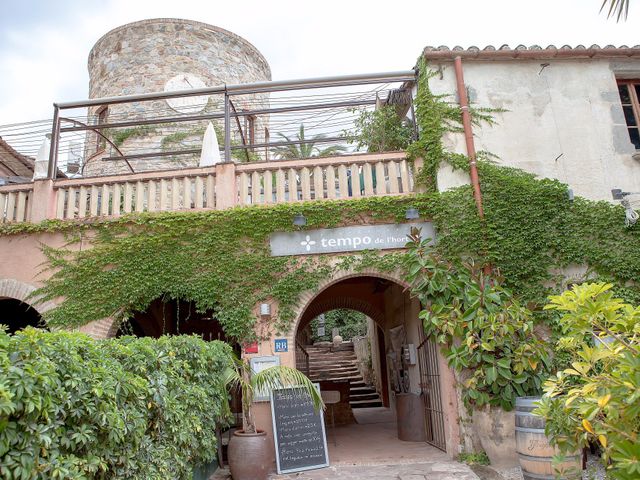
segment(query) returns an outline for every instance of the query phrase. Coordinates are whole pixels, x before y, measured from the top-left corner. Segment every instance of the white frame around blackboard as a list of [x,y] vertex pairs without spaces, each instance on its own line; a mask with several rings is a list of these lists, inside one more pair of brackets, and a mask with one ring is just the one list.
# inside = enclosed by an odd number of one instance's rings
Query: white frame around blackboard
[[[285,390],[299,388],[295,386],[287,387],[273,389],[270,394],[274,444],[276,456],[277,473],[281,474],[299,472],[328,467],[330,465],[327,441],[325,426],[323,409],[319,410],[322,432],[325,455],[326,462],[322,464],[318,464],[305,467],[286,470],[281,470],[280,466],[279,451],[279,447],[277,439],[277,431],[274,408],[273,393],[276,390]],[[319,383],[313,383],[316,388],[320,393],[320,387]]]

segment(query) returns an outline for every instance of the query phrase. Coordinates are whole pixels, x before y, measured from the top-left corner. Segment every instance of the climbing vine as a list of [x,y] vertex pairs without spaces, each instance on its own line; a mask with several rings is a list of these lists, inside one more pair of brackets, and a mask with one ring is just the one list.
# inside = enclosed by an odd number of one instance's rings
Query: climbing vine
[[[308,220],[306,228],[328,228],[351,224],[401,222],[407,207],[417,207],[423,219],[432,221],[438,234],[436,250],[446,259],[484,255],[502,279],[502,283],[532,309],[545,303],[545,296],[562,286],[561,268],[577,265],[590,267],[585,275],[615,282],[626,301],[638,302],[640,290],[633,282],[640,277],[640,227],[625,228],[623,208],[606,203],[577,198],[570,202],[565,184],[479,159],[478,166],[485,210],[484,224],[478,219],[470,185],[443,192],[435,191],[435,173],[443,160],[456,168],[468,168],[465,156],[448,153],[441,143],[443,134],[460,131],[460,110],[442,95],[434,95],[427,86],[433,74],[421,60],[415,116],[422,135],[407,149],[412,158],[424,158],[424,166],[415,179],[428,187],[428,193],[401,197],[378,197],[339,201],[324,201],[202,212],[132,214],[118,219],[88,221],[48,221],[37,224],[0,225],[0,235],[66,231],[70,236],[70,249],[46,249],[54,275],[38,293],[46,299],[65,297],[59,307],[48,312],[46,320],[53,326],[73,327],[106,317],[124,319],[162,295],[194,302],[200,311],[213,309],[228,338],[243,340],[253,336],[255,319],[252,309],[258,301],[272,299],[279,305],[274,321],[278,330],[287,331],[301,292],[316,286],[335,269],[394,271],[400,269],[403,253],[368,252],[340,257],[337,262],[321,257],[271,257],[267,238],[275,231],[292,231],[292,216],[302,212]],[[490,109],[474,109],[474,122],[489,121]],[[78,250],[79,241],[93,247]]]

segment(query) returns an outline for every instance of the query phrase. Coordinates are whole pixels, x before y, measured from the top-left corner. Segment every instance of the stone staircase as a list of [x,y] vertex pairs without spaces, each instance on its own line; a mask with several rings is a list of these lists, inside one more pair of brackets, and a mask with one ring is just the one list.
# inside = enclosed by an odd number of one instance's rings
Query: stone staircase
[[344,342],[340,347],[334,348],[329,343],[304,346],[309,355],[309,378],[313,381],[348,380],[350,384],[350,404],[352,408],[382,407],[382,401],[374,387],[365,383],[359,371],[353,345],[351,342]]

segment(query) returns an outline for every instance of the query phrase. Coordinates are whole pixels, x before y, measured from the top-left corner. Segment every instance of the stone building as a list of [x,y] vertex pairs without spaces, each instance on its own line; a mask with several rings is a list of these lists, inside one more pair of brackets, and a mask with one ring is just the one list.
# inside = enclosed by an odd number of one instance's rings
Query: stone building
[[[219,27],[189,20],[171,19],[150,19],[127,24],[113,29],[98,40],[89,54],[88,67],[90,80],[89,98],[98,98],[219,86],[225,84],[240,84],[272,80],[269,64],[259,50],[242,37]],[[102,132],[124,153],[162,153],[200,146],[207,122],[201,121],[114,128]],[[170,117],[221,112],[224,108],[222,95],[189,97],[92,107],[88,111],[90,124],[112,123],[153,118]],[[88,176],[130,171],[124,161],[100,161],[104,158],[120,154],[104,138],[91,132],[87,137],[84,174]],[[234,143],[246,142],[259,143],[264,139],[267,117],[254,118],[248,115],[233,123],[232,136]],[[199,155],[160,156],[130,161],[135,171],[157,170],[198,165]],[[253,94],[234,98],[234,107],[237,111],[267,108],[269,104],[268,94]]]
[[[455,57],[461,57],[464,68],[464,79],[472,105],[500,110],[492,114],[497,124],[474,127],[475,149],[497,155],[497,163],[519,168],[543,177],[554,178],[568,184],[576,195],[598,200],[612,200],[611,190],[618,188],[628,192],[640,192],[640,138],[638,132],[640,113],[638,94],[640,82],[640,47],[600,47],[596,45],[588,48],[580,47],[504,47],[468,48],[426,47],[423,54],[430,68],[437,73],[428,82],[434,94],[454,94],[457,90],[453,62]],[[466,181],[465,177],[446,168],[439,173],[438,182],[441,191]],[[466,153],[463,135],[448,135],[447,141],[453,151]]]

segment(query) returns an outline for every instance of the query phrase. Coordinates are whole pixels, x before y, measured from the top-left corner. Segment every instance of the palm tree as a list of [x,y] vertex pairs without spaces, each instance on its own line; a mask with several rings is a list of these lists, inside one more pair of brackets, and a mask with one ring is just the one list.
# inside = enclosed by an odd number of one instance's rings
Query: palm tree
[[291,140],[288,136],[278,132],[278,136],[285,142],[299,142],[294,144],[278,146],[273,148],[272,151],[279,159],[296,159],[316,157],[324,157],[338,154],[346,150],[345,146],[335,145],[324,148],[319,148],[316,144],[327,137],[324,134],[316,135],[309,139],[305,139],[304,124],[301,124],[295,140]]
[[607,19],[615,15],[617,23],[622,19],[626,20],[628,16],[628,12],[629,8],[630,0],[603,0],[603,2],[600,10],[601,12],[606,9],[608,10]]

